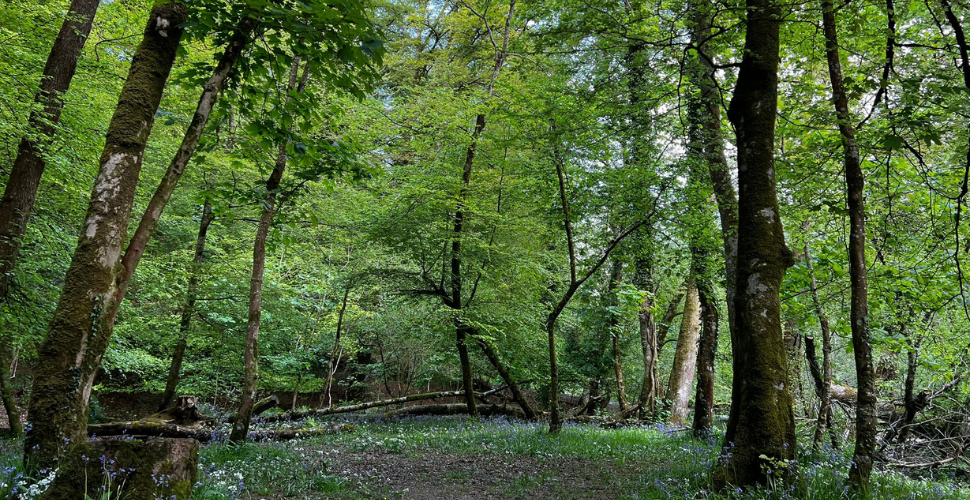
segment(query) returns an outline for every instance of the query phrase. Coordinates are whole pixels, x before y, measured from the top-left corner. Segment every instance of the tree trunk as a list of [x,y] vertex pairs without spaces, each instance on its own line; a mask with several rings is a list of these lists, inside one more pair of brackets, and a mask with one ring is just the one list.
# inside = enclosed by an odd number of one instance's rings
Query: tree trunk
[[620,342],[620,335],[622,331],[619,325],[619,317],[615,310],[618,303],[617,290],[622,278],[622,261],[618,258],[614,258],[610,274],[610,280],[607,291],[607,299],[614,311],[609,311],[608,330],[612,343],[612,352],[614,375],[618,391],[617,398],[621,412],[625,412],[628,406],[626,398],[622,364],[622,352]]
[[66,275],[64,288],[47,336],[40,348],[30,407],[32,427],[26,438],[25,461],[38,469],[53,469],[66,444],[85,439],[89,398],[93,382],[110,337],[106,313],[114,308],[118,281],[123,272],[120,259],[145,147],[169,72],[173,64],[182,34],[180,26],[186,19],[186,6],[175,2],[157,5],[152,9],[143,40],[136,50],[117,107],[110,123],[97,177],[77,247]]
[[108,323],[112,326],[131,279],[153,234],[159,220],[179,181],[194,153],[222,88],[232,68],[250,41],[250,35],[259,23],[254,18],[246,17],[241,20],[223,53],[214,71],[204,87],[191,122],[174,157],[151,199],[132,238],[127,247],[123,259],[123,274],[117,288],[114,308],[108,312]]
[[[467,337],[474,332],[461,315],[464,307],[462,293],[461,256],[461,241],[464,228],[465,211],[472,169],[474,164],[479,138],[486,125],[486,114],[477,114],[470,142],[466,151],[462,174],[462,185],[458,199],[458,205],[454,219],[451,259],[451,307],[456,310],[455,324],[456,332],[456,344],[461,365],[462,381],[468,412],[472,417],[477,417],[475,406],[472,369],[467,346]],[[515,1],[511,0],[506,18],[502,48],[495,53],[493,69],[487,92],[487,99],[491,100],[494,95],[495,83],[504,64],[507,54],[512,20],[515,12]],[[491,28],[486,26],[489,31],[491,37]]]
[[[348,283],[341,303],[341,307],[338,313],[338,321],[336,327],[334,343],[328,362],[328,373],[325,388],[326,386],[327,407],[332,407],[332,399],[331,394],[333,379],[339,363],[339,354],[342,348],[340,343],[344,317],[346,310],[351,289],[350,283]],[[294,410],[295,408],[296,400],[294,396]]]
[[508,370],[501,361],[495,349],[486,341],[475,335],[479,345],[486,357],[497,371],[504,382],[509,388],[514,400],[519,405],[527,419],[534,420],[537,418],[537,414],[522,392],[519,386],[513,378]]
[[22,138],[3,196],[0,200],[0,302],[7,299],[11,273],[15,267],[19,249],[29,216],[32,210],[45,166],[42,150],[54,134],[64,105],[62,98],[67,91],[76,71],[78,59],[91,30],[101,0],[73,0],[47,60],[35,102],[42,108],[31,112],[27,126],[28,134]]
[[[818,285],[816,279],[809,240],[805,241],[805,254],[806,264],[810,280],[810,290],[815,310],[819,319],[822,338],[823,363],[820,371],[818,366],[815,351],[814,338],[810,337],[806,338],[806,351],[817,394],[820,399],[820,406],[817,424],[813,439],[813,450],[817,450],[823,438],[824,433],[828,427],[834,449],[839,449],[837,438],[832,428],[833,410],[830,391],[833,376],[831,362],[831,332],[828,318],[822,306],[818,293]],[[806,225],[805,232],[809,229]]]
[[696,66],[693,71],[700,96],[697,110],[698,134],[709,173],[717,204],[721,225],[721,234],[724,252],[726,302],[727,306],[729,329],[733,337],[735,330],[735,292],[737,280],[738,224],[738,204],[737,195],[724,151],[720,111],[721,107],[721,95],[716,78],[713,56],[705,45],[712,37],[712,1],[707,4],[695,6],[692,10],[692,42],[703,55],[695,58]]
[[795,459],[796,441],[792,395],[789,388],[787,355],[781,329],[779,292],[785,272],[793,263],[792,253],[785,244],[776,195],[774,160],[774,137],[778,82],[780,9],[775,0],[746,0],[746,37],[737,83],[727,115],[736,129],[739,194],[737,285],[735,298],[736,332],[733,346],[735,383],[732,388],[732,406],[725,437],[725,446],[731,448],[728,458],[719,462],[713,481],[719,490],[728,485],[743,487],[765,482],[767,478],[763,465],[769,465],[778,476],[788,478],[789,470],[778,470],[777,462]]
[[834,7],[831,0],[822,0],[823,29],[826,42],[826,53],[837,121],[843,147],[846,188],[850,222],[849,254],[851,298],[850,319],[858,388],[858,403],[856,407],[856,443],[852,465],[849,472],[849,484],[861,490],[868,489],[876,446],[877,426],[878,422],[876,408],[877,401],[875,372],[874,368],[868,315],[867,276],[865,253],[865,233],[864,174],[861,167],[861,158],[849,109],[848,99],[844,85],[839,50]]
[[[254,240],[253,261],[249,299],[246,344],[244,358],[244,378],[241,404],[229,438],[230,442],[238,442],[246,439],[251,421],[258,384],[258,343],[261,315],[262,289],[266,255],[266,243],[273,219],[276,213],[277,192],[286,168],[289,139],[280,145],[274,169],[266,183],[266,195],[263,202],[263,210]],[[300,60],[299,56],[294,56],[291,68],[284,105],[288,103],[294,90],[302,91],[309,73],[308,68],[304,70],[303,80],[297,90],[297,83]]]
[[[316,417],[344,413],[366,410],[366,409],[418,401],[446,398],[464,398],[464,393],[461,391],[443,391],[405,396],[391,399],[369,402],[346,406],[299,412],[290,412],[262,419],[263,422],[270,423],[282,421],[294,420],[312,416]],[[482,394],[472,395],[485,397],[488,393]]]
[[210,203],[206,200],[204,204],[200,224],[195,251],[191,268],[186,295],[186,302],[181,313],[178,339],[172,358],[165,388],[158,407],[158,412],[173,405],[175,401],[177,388],[180,378],[180,373],[186,348],[192,318],[195,313],[195,304],[197,297],[199,281],[200,267],[204,259],[207,231],[214,217]]
[[643,358],[643,378],[638,403],[641,409],[641,417],[651,414],[656,411],[657,383],[656,371],[657,355],[657,327],[652,309],[654,304],[650,263],[646,258],[638,258],[635,264],[636,270],[634,277],[634,285],[640,290],[646,292],[638,313],[638,322]]
[[901,427],[899,428],[897,442],[904,442],[908,437],[911,426],[919,409],[915,394],[915,378],[918,365],[918,353],[915,346],[907,351],[907,373],[905,383],[904,395],[905,413]]
[[22,423],[20,421],[20,414],[17,406],[13,398],[12,390],[9,373],[12,357],[12,352],[8,345],[5,345],[0,348],[0,398],[6,411],[11,432],[15,438],[22,437],[24,432]]
[[657,326],[657,340],[658,352],[666,342],[666,338],[675,318],[683,312],[680,308],[681,302],[685,295],[690,281],[689,277],[679,288],[671,300],[660,322]]
[[[694,405],[693,432],[696,437],[706,437],[713,428],[713,421],[716,357],[718,338],[718,325],[719,317],[714,294],[713,284],[710,280],[699,277],[697,281],[698,296],[700,307],[701,330],[697,354],[697,367],[698,377]],[[704,276],[707,272],[701,272],[699,276]]]
[[[8,301],[10,282],[16,263],[28,220],[33,208],[45,166],[42,150],[54,134],[63,108],[63,94],[67,92],[76,70],[78,59],[92,27],[96,12],[100,4],[100,0],[73,0],[47,60],[35,102],[43,108],[31,113],[27,125],[28,134],[21,140],[0,204],[0,304]],[[17,436],[23,436],[23,427],[20,421],[20,412],[13,399],[8,380],[5,373],[0,383],[0,396],[10,422],[12,432]],[[0,337],[0,360],[12,359],[12,349],[14,342],[9,333],[2,333]]]
[[476,404],[474,398],[473,375],[467,347],[467,338],[471,328],[465,324],[462,315],[463,303],[461,265],[461,241],[464,229],[465,208],[474,160],[477,148],[478,139],[486,124],[486,116],[481,113],[477,115],[470,143],[466,151],[465,159],[462,176],[462,184],[459,194],[458,205],[454,218],[453,235],[451,254],[451,306],[456,312],[455,322],[456,334],[456,345],[459,355],[462,377],[462,383],[469,415],[477,418]]
[[670,423],[684,425],[687,421],[689,409],[690,394],[695,373],[697,357],[697,346],[700,330],[700,306],[697,288],[693,279],[688,284],[683,316],[667,390],[667,397],[670,401]]

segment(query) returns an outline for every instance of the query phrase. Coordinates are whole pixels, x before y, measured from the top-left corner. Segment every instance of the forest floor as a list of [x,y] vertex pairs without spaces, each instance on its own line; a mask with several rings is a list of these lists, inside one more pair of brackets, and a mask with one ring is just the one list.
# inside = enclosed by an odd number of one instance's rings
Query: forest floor
[[[193,500],[308,500],[399,499],[428,500],[523,499],[553,500],[606,499],[628,500],[678,498],[719,499],[791,499],[822,500],[847,499],[845,483],[852,450],[825,449],[814,454],[799,446],[797,481],[745,492],[710,493],[710,470],[721,454],[718,436],[705,440],[692,439],[690,433],[660,425],[640,425],[606,429],[593,424],[569,424],[557,435],[548,434],[546,424],[511,421],[501,418],[474,420],[462,417],[416,417],[394,420],[371,417],[347,417],[340,420],[346,432],[281,442],[213,443],[202,447],[198,482],[193,492]],[[880,466],[873,474],[873,490],[864,499],[970,500],[970,470],[962,465],[912,471]],[[22,441],[0,440],[0,500],[34,483],[21,475]],[[300,424],[309,427],[330,426],[335,421],[309,421]],[[286,421],[278,426],[295,425]]]
[[[799,483],[775,489],[716,495],[709,492],[709,473],[720,452],[717,439],[695,441],[686,433],[659,425],[606,429],[593,425],[568,425],[557,437],[548,435],[545,425],[494,419],[475,421],[456,417],[395,420],[357,420],[353,432],[282,443],[252,443],[238,448],[218,443],[204,448],[201,481],[195,496],[197,500],[232,498],[251,500],[393,498],[421,500],[522,499],[603,499],[728,498],[751,499],[783,498],[842,499],[849,458],[845,451],[826,450],[818,455],[803,455]],[[964,470],[934,471],[932,477],[919,480],[896,471],[876,471],[872,498],[952,500],[970,499],[970,485]]]

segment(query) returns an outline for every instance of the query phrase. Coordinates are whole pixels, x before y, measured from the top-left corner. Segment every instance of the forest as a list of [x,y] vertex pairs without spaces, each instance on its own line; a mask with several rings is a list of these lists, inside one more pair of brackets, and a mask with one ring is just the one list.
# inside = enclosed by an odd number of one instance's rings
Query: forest
[[871,498],[970,499],[970,79],[969,2],[952,0],[621,0],[5,0],[0,9],[0,329],[0,497],[29,499],[268,498]]

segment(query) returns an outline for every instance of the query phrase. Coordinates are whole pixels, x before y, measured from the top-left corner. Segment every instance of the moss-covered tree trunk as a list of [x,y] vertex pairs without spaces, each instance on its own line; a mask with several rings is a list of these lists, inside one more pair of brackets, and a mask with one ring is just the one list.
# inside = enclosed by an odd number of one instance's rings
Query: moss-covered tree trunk
[[[714,192],[720,218],[724,259],[726,299],[729,330],[733,341],[736,331],[734,302],[737,279],[737,233],[738,215],[737,196],[724,151],[720,111],[721,101],[715,70],[713,49],[709,43],[712,38],[713,3],[701,1],[691,5],[691,40],[698,55],[690,60],[690,74],[697,93],[696,101],[691,104],[691,124],[697,155],[705,164]],[[713,289],[708,287],[709,283],[698,282],[702,313],[702,330],[698,364],[699,373],[695,408],[694,431],[700,434],[710,427],[712,417],[713,397],[714,356],[717,344],[717,319],[716,302],[712,295]]]
[[38,498],[42,500],[63,500],[120,498],[145,500],[159,498],[174,500],[191,498],[198,473],[200,443],[195,439],[159,437],[150,437],[143,440],[123,436],[105,437],[78,444],[63,458],[63,462],[49,488]]
[[195,313],[195,306],[198,290],[200,269],[204,258],[205,248],[208,229],[214,217],[211,204],[206,200],[203,205],[199,230],[186,293],[186,300],[182,310],[177,342],[171,361],[165,389],[159,403],[158,410],[160,412],[175,404],[176,392],[178,385],[192,319]]
[[40,107],[29,115],[27,127],[28,134],[22,138],[0,204],[0,300],[6,300],[11,273],[14,269],[21,241],[25,231],[27,220],[33,208],[40,182],[46,165],[42,150],[54,134],[64,105],[63,96],[67,91],[76,71],[78,59],[91,30],[101,0],[73,0],[49,55],[35,100]]
[[[274,168],[266,183],[266,194],[262,202],[263,209],[254,240],[253,260],[248,307],[247,331],[245,347],[243,388],[240,406],[229,437],[231,442],[240,442],[246,439],[252,419],[258,384],[258,351],[261,316],[262,288],[265,269],[266,251],[266,244],[270,229],[277,210],[277,194],[287,165],[289,140],[287,139],[279,147]],[[292,61],[287,88],[287,96],[284,102],[288,103],[293,91],[302,91],[309,73],[309,67],[304,70],[303,80],[298,90],[297,85],[300,61],[300,56],[295,56]]]
[[10,369],[13,351],[9,345],[0,346],[0,397],[8,418],[10,430],[14,437],[19,437],[23,435],[23,426],[20,420],[21,416],[13,397],[13,393],[10,381]]
[[697,346],[700,330],[700,304],[695,280],[691,279],[687,289],[684,310],[666,395],[670,402],[670,415],[669,419],[671,423],[682,425],[686,423],[689,410],[690,395],[694,380],[697,357]]
[[[40,108],[30,114],[27,125],[28,135],[22,138],[0,204],[0,304],[8,300],[10,283],[18,256],[20,247],[46,165],[42,150],[54,134],[64,105],[62,98],[75,74],[78,59],[92,27],[94,18],[101,0],[73,0],[47,60],[36,101]],[[9,418],[12,432],[18,436],[23,434],[19,410],[14,401],[7,376],[4,372],[0,378],[0,398]],[[8,333],[0,333],[0,360],[12,359],[12,350],[15,343]]]
[[777,0],[746,0],[746,36],[738,78],[728,115],[736,130],[739,195],[737,284],[735,300],[736,328],[734,351],[734,384],[732,388],[732,406],[725,437],[725,445],[730,447],[730,454],[718,464],[714,479],[716,487],[722,488],[729,484],[742,487],[765,482],[766,472],[762,465],[773,464],[773,470],[782,475],[777,462],[795,459],[796,441],[792,395],[789,386],[787,355],[781,329],[779,292],[786,270],[793,263],[792,254],[786,245],[777,202],[774,162],[774,133],[778,94],[779,35],[781,15]]
[[108,128],[106,142],[79,241],[66,275],[64,288],[46,337],[40,348],[30,407],[31,430],[27,434],[24,461],[37,468],[52,468],[67,444],[84,439],[87,421],[88,403],[94,379],[110,337],[106,312],[114,309],[118,282],[124,271],[120,261],[145,147],[162,94],[182,36],[180,25],[186,21],[186,6],[177,2],[158,4],[152,9],[143,39],[136,51],[116,109]]

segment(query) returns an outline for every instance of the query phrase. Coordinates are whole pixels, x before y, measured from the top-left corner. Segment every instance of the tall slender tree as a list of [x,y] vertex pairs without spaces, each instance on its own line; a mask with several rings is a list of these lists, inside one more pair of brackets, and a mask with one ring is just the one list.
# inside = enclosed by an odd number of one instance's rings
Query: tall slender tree
[[[251,422],[258,384],[258,354],[259,338],[262,310],[262,292],[266,258],[266,244],[273,220],[277,212],[278,194],[291,149],[291,141],[288,135],[279,146],[274,168],[266,182],[265,195],[262,205],[263,209],[254,240],[253,261],[250,285],[246,341],[245,345],[243,389],[241,403],[229,437],[230,441],[238,442],[246,439]],[[300,56],[293,56],[283,107],[291,100],[293,92],[303,93],[309,77],[309,66],[303,70],[303,77],[299,77]],[[295,121],[289,116],[283,120],[291,125],[282,127],[289,133]]]
[[211,204],[206,200],[203,205],[199,229],[186,292],[185,303],[182,308],[176,345],[173,352],[165,388],[159,402],[158,411],[162,411],[174,404],[176,399],[176,391],[179,383],[182,364],[188,344],[188,340],[193,316],[196,314],[196,302],[198,297],[199,277],[205,254],[206,241],[209,227],[215,218]]
[[826,55],[837,122],[841,139],[850,223],[849,246],[851,300],[850,319],[858,388],[856,411],[856,444],[849,473],[849,484],[862,491],[868,488],[876,449],[877,413],[876,377],[874,368],[868,310],[868,289],[865,251],[866,239],[864,190],[865,178],[862,168],[859,147],[857,143],[842,72],[834,6],[831,0],[821,0]]
[[700,305],[696,280],[696,274],[693,270],[688,284],[680,329],[666,393],[666,399],[670,400],[670,423],[681,425],[686,424],[689,407],[690,396],[694,381],[697,357],[697,344],[701,328],[700,319]]

